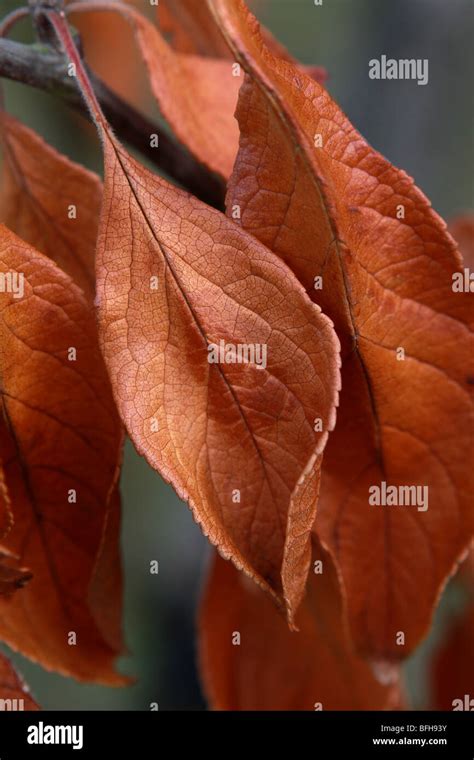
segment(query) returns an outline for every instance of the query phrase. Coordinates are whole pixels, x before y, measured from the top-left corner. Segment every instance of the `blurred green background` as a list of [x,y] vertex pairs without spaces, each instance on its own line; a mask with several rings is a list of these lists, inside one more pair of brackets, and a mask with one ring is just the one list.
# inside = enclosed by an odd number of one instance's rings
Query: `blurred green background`
[[[313,0],[256,0],[250,3],[263,23],[303,62],[323,65],[329,73],[328,89],[365,138],[396,165],[405,169],[430,198],[435,209],[446,218],[474,206],[473,173],[474,145],[473,132],[474,16],[472,0],[324,0],[322,7],[315,7]],[[149,709],[150,702],[158,702],[160,709],[203,709],[206,703],[200,690],[196,668],[194,620],[209,549],[188,509],[127,443],[122,478],[123,510],[122,544],[125,574],[125,632],[130,655],[122,660],[119,668],[137,678],[136,684],[123,690],[84,685],[45,671],[16,654],[12,657],[44,709]],[[7,108],[70,157],[101,173],[100,149],[93,130],[56,100],[25,86],[7,82],[5,87]],[[449,617],[460,602],[452,590],[442,601],[431,636],[407,665],[408,688],[415,707],[425,706],[427,697],[427,657]],[[414,81],[377,81],[368,79],[368,60],[384,55],[395,58],[429,58],[429,85],[420,87]],[[141,64],[137,59],[123,61],[124,53],[113,41],[114,30],[101,50],[114,85],[120,89],[121,77],[136,76]],[[136,90],[140,103],[154,113],[142,74]],[[28,21],[21,23],[12,38],[31,40]],[[0,17],[21,3],[0,0]],[[159,575],[149,575],[150,559],[159,560]],[[134,3],[148,15],[154,11],[146,0]],[[101,17],[101,25],[111,23],[109,15]],[[83,37],[87,56],[87,34]]]

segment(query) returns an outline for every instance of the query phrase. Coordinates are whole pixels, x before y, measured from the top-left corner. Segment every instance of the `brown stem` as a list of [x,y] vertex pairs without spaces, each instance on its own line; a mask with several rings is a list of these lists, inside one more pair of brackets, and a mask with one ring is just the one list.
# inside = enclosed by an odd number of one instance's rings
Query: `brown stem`
[[[118,136],[136,149],[153,164],[195,196],[211,206],[223,210],[224,206],[225,185],[224,180],[201,164],[171,135],[127,103],[89,70],[88,75],[94,91],[107,119]],[[68,74],[66,59],[47,45],[27,45],[5,39],[0,39],[0,76],[29,85],[60,97],[65,102],[88,118],[89,114],[77,86],[76,79]],[[159,148],[152,147],[149,140],[152,134],[159,134]]]

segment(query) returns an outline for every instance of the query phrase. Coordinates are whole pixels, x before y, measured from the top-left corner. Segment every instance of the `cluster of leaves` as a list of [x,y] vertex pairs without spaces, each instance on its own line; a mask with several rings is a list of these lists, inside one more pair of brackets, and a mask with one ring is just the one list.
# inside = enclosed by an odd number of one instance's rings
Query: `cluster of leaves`
[[[452,291],[453,273],[464,271],[462,257],[446,226],[410,178],[371,148],[351,125],[325,89],[322,69],[300,65],[252,16],[242,0],[162,0],[156,25],[126,4],[93,1],[68,7],[70,12],[119,12],[130,25],[161,112],[177,137],[200,163],[227,182],[227,215],[215,210],[148,170],[127,153],[103,116],[62,13],[44,7],[40,12],[60,41],[99,132],[104,154],[104,181],[62,156],[28,128],[3,112],[4,173],[1,197],[0,263],[4,275],[24,276],[23,298],[5,288],[0,295],[1,396],[0,639],[46,667],[82,680],[119,685],[127,681],[114,670],[114,660],[122,650],[119,479],[124,427],[140,454],[175,488],[217,550],[202,603],[199,622],[201,672],[211,706],[223,709],[382,709],[404,705],[398,667],[426,635],[440,592],[468,550],[474,531],[472,500],[472,295]],[[429,486],[429,510],[374,508],[368,501],[369,486],[384,481],[391,485],[420,484]],[[266,345],[268,364],[210,363],[208,347],[218,343]],[[467,637],[462,619],[437,664],[438,704],[451,702],[467,673],[466,661],[446,687],[445,662]],[[0,664],[0,694],[21,693],[21,685],[3,660]],[[462,219],[456,230],[466,256],[472,255],[472,223]],[[472,589],[472,573],[463,570],[466,587]]]

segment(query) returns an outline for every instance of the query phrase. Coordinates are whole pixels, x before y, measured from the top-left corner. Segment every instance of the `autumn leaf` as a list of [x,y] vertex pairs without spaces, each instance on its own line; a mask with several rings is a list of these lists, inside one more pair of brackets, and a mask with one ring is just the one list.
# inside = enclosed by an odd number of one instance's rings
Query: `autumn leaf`
[[385,684],[377,680],[368,664],[354,654],[345,631],[338,580],[329,555],[316,545],[312,560],[319,574],[311,573],[307,593],[297,616],[298,632],[291,632],[273,604],[253,585],[229,563],[215,555],[202,602],[199,618],[199,652],[202,679],[211,707],[220,710],[377,710],[401,708],[402,698],[398,680]]
[[[205,2],[196,3],[196,0],[166,0],[157,7],[157,16],[162,33],[170,36],[172,46],[178,52],[218,58],[225,58],[233,60],[233,55],[215,21],[211,11]],[[323,83],[327,77],[326,71],[322,67],[316,66],[306,66],[299,64],[281,43],[265,27],[261,27],[262,36],[267,46],[275,56],[294,63],[299,66],[318,81]]]
[[[104,142],[106,174],[103,207],[97,253],[97,293],[103,349],[121,416],[137,448],[191,506],[204,531],[225,555],[280,593],[282,581],[288,607],[296,606],[301,592],[301,581],[293,592],[294,576],[286,577],[293,567],[305,577],[307,570],[307,544],[314,513],[320,454],[333,423],[338,384],[337,345],[329,322],[305,297],[295,280],[268,252],[219,214],[155,177],[127,155],[119,145]],[[266,367],[251,363],[210,363],[209,346],[259,346],[268,356]],[[314,420],[321,420],[323,434],[314,431]]]
[[221,214],[149,172],[128,155],[110,131],[91,90],[63,19],[48,15],[78,73],[78,80],[102,135],[105,165],[104,196],[97,250],[97,286],[98,318],[103,350],[120,414],[136,447],[190,505],[206,536],[228,557],[286,605],[290,621],[301,597],[310,559],[310,529],[314,519],[321,454],[334,423],[339,384],[338,343],[330,322],[310,300],[289,270],[273,254]]
[[0,220],[24,240],[52,259],[69,275],[92,301],[94,297],[94,257],[101,197],[101,182],[96,175],[70,160],[45,143],[43,139],[16,119],[2,112],[0,118],[4,158],[3,174],[0,195]]
[[[463,259],[463,263],[472,270],[474,269],[474,213],[467,213],[456,217],[450,221],[448,227],[449,231],[456,241]],[[472,288],[474,291],[474,284]]]
[[17,650],[46,667],[77,678],[118,685],[125,680],[113,671],[113,661],[119,652],[104,639],[99,629],[106,624],[97,610],[91,614],[88,597],[100,555],[109,498],[118,478],[122,435],[109,384],[97,342],[94,314],[82,291],[54,263],[2,226],[0,230],[0,271],[11,279],[12,287],[0,294],[0,322],[2,426],[0,432],[0,455],[4,465],[6,483],[14,509],[14,526],[2,542],[33,573],[33,579],[7,602],[0,600],[0,638]]
[[28,689],[22,680],[18,675],[9,661],[4,655],[0,653],[0,711],[13,709],[31,711],[35,711],[40,709],[30,694]]
[[243,76],[233,74],[232,61],[207,59],[199,56],[178,54],[171,48],[154,25],[132,7],[121,3],[112,2],[102,3],[93,1],[81,6],[74,6],[74,12],[112,11],[123,15],[131,25],[141,54],[148,70],[150,85],[161,112],[177,137],[197,159],[213,171],[226,179],[231,173],[238,146],[239,133],[234,114],[238,92]]
[[[342,394],[337,426],[325,455],[316,528],[337,561],[347,598],[350,628],[359,651],[377,660],[398,660],[411,652],[427,631],[435,604],[447,577],[473,536],[474,518],[472,507],[472,409],[473,346],[472,335],[473,309],[467,293],[453,293],[453,273],[461,270],[461,258],[444,224],[410,178],[378,154],[358,134],[324,89],[289,63],[275,58],[263,43],[257,22],[240,0],[208,0],[234,55],[249,75],[241,88],[237,116],[241,131],[240,148],[228,193],[229,215],[238,207],[242,226],[271,248],[291,267],[312,297],[333,320],[342,345]],[[369,495],[381,495],[384,483],[396,490],[414,486],[418,500],[411,506],[378,506],[369,503]]]
[[[3,140],[5,151],[4,176],[0,201],[0,214],[11,229],[51,258],[80,286],[92,302],[95,292],[95,273],[94,268],[95,248],[102,191],[102,185],[97,175],[70,161],[15,118],[2,113]],[[89,601],[97,624],[108,643],[119,652],[123,647],[121,628],[123,586],[119,550],[120,496],[117,488],[104,521],[103,533],[90,588]],[[95,315],[91,312],[90,319],[91,325]]]
[[32,576],[31,572],[25,568],[18,567],[18,557],[0,546],[0,596],[9,596],[17,590],[22,588],[30,580]]

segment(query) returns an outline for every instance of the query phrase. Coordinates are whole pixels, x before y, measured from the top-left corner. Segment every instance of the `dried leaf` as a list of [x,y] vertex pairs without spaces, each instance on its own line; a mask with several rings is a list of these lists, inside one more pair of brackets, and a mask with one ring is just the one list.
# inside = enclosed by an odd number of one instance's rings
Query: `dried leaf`
[[[460,256],[444,224],[411,179],[368,146],[323,88],[288,63],[276,59],[264,46],[257,23],[240,0],[208,0],[235,55],[249,75],[241,89],[237,115],[241,130],[240,149],[228,194],[229,209],[240,207],[242,226],[280,255],[333,321],[343,346],[342,395],[337,427],[325,454],[317,527],[338,563],[347,597],[351,632],[360,651],[376,659],[396,660],[406,656],[427,632],[434,605],[447,578],[471,539],[474,532],[472,446],[472,379],[473,375],[472,304],[467,293],[453,293],[453,273],[461,270]],[[414,506],[376,506],[368,502],[372,486],[382,494],[383,482],[397,489],[414,486],[428,489],[428,511],[423,511],[426,491],[419,490]]]
[[124,683],[124,679],[113,671],[113,660],[118,653],[103,638],[88,605],[89,586],[93,581],[109,498],[118,476],[122,435],[109,384],[97,342],[94,315],[89,302],[71,280],[50,260],[18,238],[5,227],[0,227],[0,272],[17,275],[18,292],[0,292],[1,320],[0,324],[2,425],[0,432],[0,455],[4,464],[6,481],[14,507],[15,525],[4,540],[6,548],[17,555],[33,574],[31,582],[8,602],[0,601],[0,638],[43,666],[80,679],[112,684]]
[[82,289],[89,298],[94,299],[94,257],[101,197],[101,182],[95,174],[74,163],[51,147],[37,134],[9,115],[2,113],[1,117],[4,158],[4,164],[0,198],[0,220],[21,238],[56,262]]
[[[223,553],[279,594],[284,593],[289,610],[297,605],[301,592],[301,579],[293,577],[292,567],[305,577],[309,563],[308,544],[319,478],[319,460],[328,432],[334,423],[338,383],[337,343],[330,323],[309,301],[292,275],[272,254],[220,214],[153,175],[128,156],[120,146],[106,139],[104,200],[97,254],[97,289],[103,349],[121,415],[137,448],[189,504],[204,531]],[[209,363],[209,346],[251,347],[268,358],[259,363]],[[314,419],[321,419],[322,432],[314,431]]]
[[[2,113],[2,133],[5,151],[4,179],[0,201],[0,212],[13,230],[48,256],[67,272],[92,300],[95,292],[95,273],[94,269],[95,249],[102,192],[102,185],[97,175],[70,161],[46,143],[34,132],[15,119]],[[104,557],[96,557],[96,570],[92,577],[90,602],[94,617],[104,637],[117,652],[123,651],[123,643],[121,626],[123,585],[119,548],[120,496],[117,488],[111,502],[110,519],[105,519],[101,541],[106,559],[103,567]],[[68,213],[70,209],[74,210],[73,216]],[[90,320],[95,319],[91,311]]]
[[290,271],[270,252],[221,214],[157,177],[129,156],[113,135],[99,107],[63,19],[51,14],[50,19],[78,75],[78,81],[101,133],[105,165],[104,195],[97,249],[97,304],[102,346],[120,414],[139,452],[173,485],[180,497],[188,501],[199,524],[220,551],[286,604],[290,621],[301,597],[310,558],[310,531],[314,518],[321,454],[334,421],[339,387],[338,342],[330,322],[308,298]]
[[388,684],[378,682],[368,664],[354,655],[344,629],[340,595],[337,577],[330,556],[317,547],[312,559],[321,563],[322,573],[311,575],[306,596],[297,615],[298,632],[289,631],[285,621],[268,599],[229,563],[215,556],[200,611],[200,660],[203,682],[212,708],[222,710],[369,710],[396,709],[402,705],[398,680]]
[[10,662],[4,655],[0,653],[0,711],[10,710],[35,711],[40,709],[30,694],[28,688],[16,672]]

